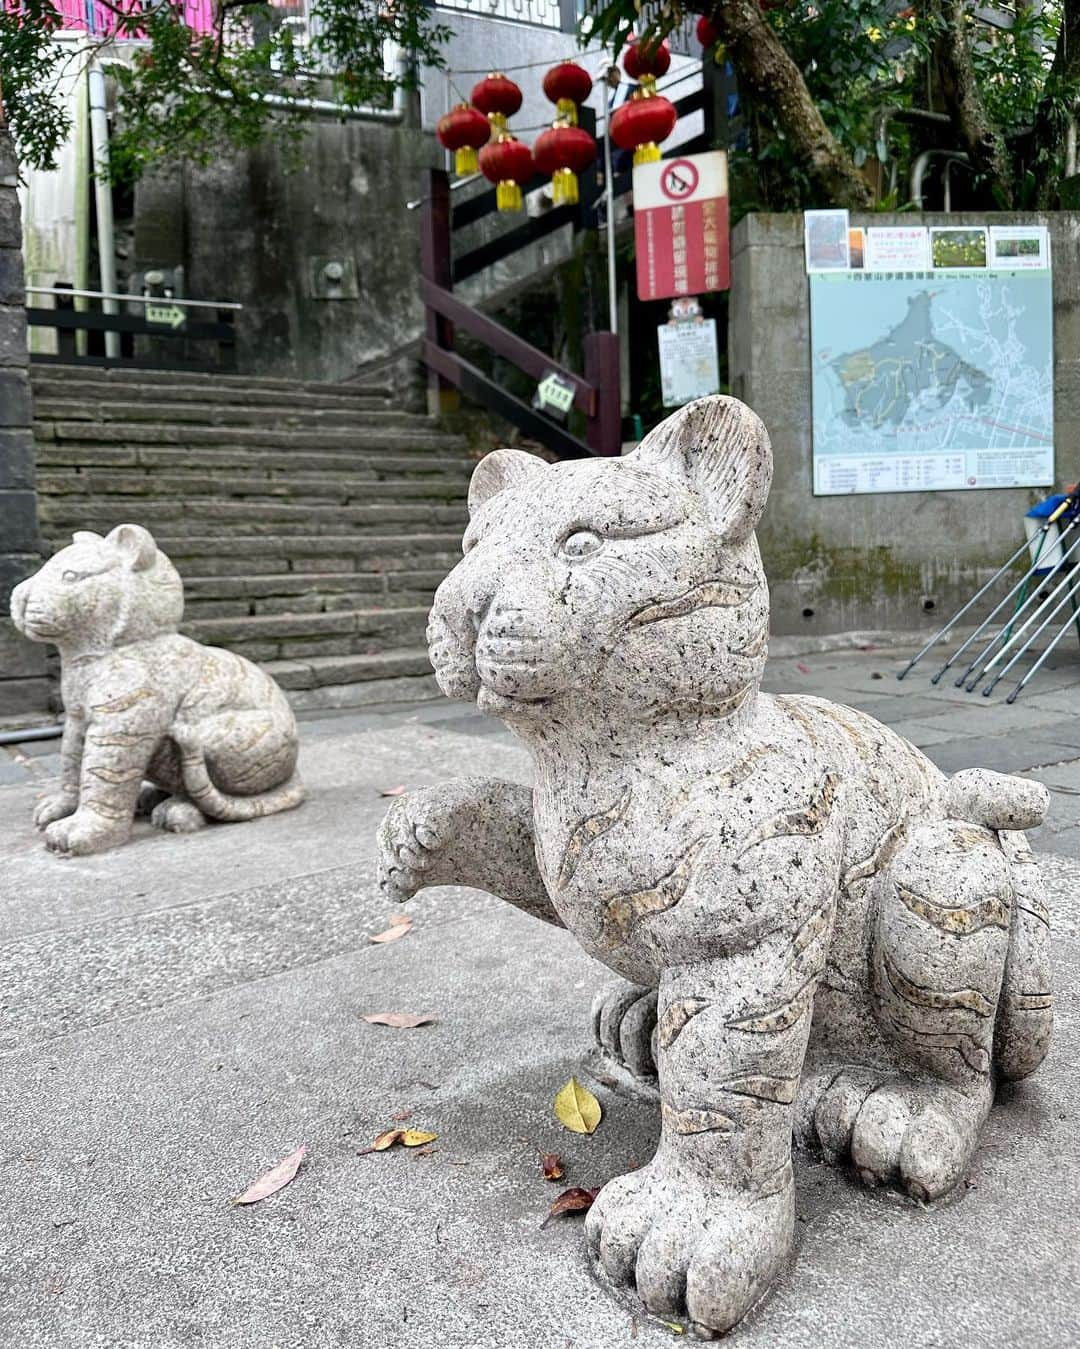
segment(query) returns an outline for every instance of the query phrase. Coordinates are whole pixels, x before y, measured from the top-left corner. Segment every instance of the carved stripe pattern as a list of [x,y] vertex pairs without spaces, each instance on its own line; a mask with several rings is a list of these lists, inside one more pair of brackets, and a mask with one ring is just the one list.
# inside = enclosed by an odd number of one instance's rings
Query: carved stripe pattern
[[882,964],[890,983],[898,995],[907,1002],[919,1008],[937,1011],[970,1011],[981,1017],[990,1017],[993,1013],[993,1006],[981,991],[971,987],[955,990],[936,990],[916,984],[901,972],[886,952],[882,952]]
[[742,759],[725,772],[718,776],[717,781],[720,786],[726,788],[732,788],[740,785],[750,777],[758,761],[774,752],[774,747],[766,745],[754,748]]
[[1006,995],[1006,1000],[1010,1009],[1019,1011],[1036,1010],[1047,1010],[1053,1006],[1053,997],[1050,992],[1044,993],[1032,993],[1010,994]]
[[918,895],[901,885],[897,885],[897,892],[900,899],[911,912],[924,919],[943,932],[960,936],[972,934],[990,926],[1007,930],[1009,925],[1008,906],[1000,896],[991,896],[972,906],[952,908],[944,906]]
[[657,1027],[657,1041],[660,1048],[668,1049],[673,1044],[690,1020],[709,1005],[707,1001],[695,998],[687,998],[668,1005],[659,1020]]
[[641,719],[658,721],[668,717],[726,718],[734,714],[745,701],[755,686],[749,682],[728,698],[711,703],[697,699],[676,700],[645,709]]
[[811,1003],[815,982],[814,978],[808,979],[791,999],[775,1007],[751,1013],[745,1016],[726,1023],[728,1028],[753,1033],[772,1033],[786,1030],[795,1025],[806,1013]]
[[983,1075],[988,1074],[990,1067],[989,1053],[978,1044],[974,1037],[966,1033],[946,1033],[925,1031],[896,1021],[893,1017],[886,1017],[899,1036],[914,1035],[927,1046],[955,1050],[970,1068]]
[[709,1132],[731,1133],[737,1125],[731,1117],[716,1109],[694,1108],[679,1110],[662,1102],[661,1111],[664,1125],[678,1134],[687,1135]]
[[757,585],[746,585],[720,578],[716,578],[698,584],[682,594],[666,601],[651,603],[632,615],[628,627],[638,627],[665,620],[684,617],[703,607],[737,607],[745,603],[758,589]]
[[827,905],[813,913],[802,926],[794,939],[789,966],[797,962],[799,957],[829,931],[832,915],[832,904],[831,900]]
[[557,878],[557,888],[563,889],[574,876],[583,851],[587,846],[609,830],[624,817],[631,801],[632,791],[628,786],[618,801],[607,810],[587,817],[576,826],[571,833]]
[[807,806],[803,809],[780,813],[754,830],[743,847],[740,856],[764,842],[776,837],[799,836],[816,836],[823,832],[827,824],[840,778],[835,773],[826,773]]
[[692,843],[670,872],[649,888],[615,896],[607,901],[606,920],[618,936],[625,937],[634,924],[649,915],[665,911],[675,906],[683,897],[690,883],[693,864],[709,840],[709,836],[702,836]]
[[763,1101],[780,1104],[790,1104],[794,1100],[798,1085],[798,1078],[766,1074],[736,1077],[720,1084],[721,1089],[736,1094],[751,1097]]
[[1043,902],[1033,896],[1027,895],[1018,901],[1018,907],[1035,918],[1049,928],[1050,924],[1049,911]]
[[846,890],[857,881],[869,878],[881,872],[898,852],[906,836],[907,826],[906,814],[900,818],[881,838],[874,852],[861,862],[854,865],[845,873],[841,883],[841,888]]
[[148,688],[141,688],[129,694],[118,697],[108,702],[92,706],[92,712],[103,715],[118,714],[129,710],[141,702],[153,697],[153,691]]

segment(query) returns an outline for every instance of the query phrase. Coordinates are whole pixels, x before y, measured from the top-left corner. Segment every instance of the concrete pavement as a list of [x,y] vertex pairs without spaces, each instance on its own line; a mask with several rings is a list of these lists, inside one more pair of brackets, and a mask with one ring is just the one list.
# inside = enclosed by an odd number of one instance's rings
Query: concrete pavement
[[[596,1284],[584,1259],[580,1217],[539,1224],[562,1185],[594,1186],[648,1157],[656,1136],[655,1105],[609,1077],[592,1053],[587,1026],[591,994],[605,975],[568,937],[476,892],[446,888],[413,902],[414,930],[388,946],[368,943],[392,915],[374,888],[372,836],[391,786],[417,787],[468,771],[528,780],[528,758],[502,729],[462,705],[442,702],[305,721],[303,765],[312,799],[297,813],[176,838],[141,827],[136,842],[109,857],[62,861],[47,855],[29,823],[32,803],[58,770],[55,742],[0,752],[0,1345],[324,1349],[557,1349],[671,1345],[678,1335]],[[797,1254],[774,1296],[732,1339],[746,1349],[968,1346],[1062,1349],[1080,1342],[1077,1210],[1080,906],[1072,872],[1080,851],[1080,721],[1073,714],[1080,667],[1066,656],[1013,706],[930,686],[921,670],[897,684],[904,649],[812,651],[790,640],[775,646],[766,686],[830,696],[887,720],[949,770],[976,764],[1038,776],[1053,792],[1050,820],[1034,839],[1050,886],[1058,963],[1058,1033],[1053,1057],[1032,1080],[1001,1092],[965,1194],[929,1209],[863,1187],[812,1157],[798,1158],[800,1224]],[[591,1139],[564,1132],[551,1113],[551,1098],[572,1072],[597,1092],[605,1117]],[[295,1181],[277,1197],[243,1210],[227,1200],[304,1141],[310,1152]],[[439,1134],[431,1152],[360,1153],[405,1110],[410,1124]],[[438,1024],[406,1032],[366,1024],[362,1012],[431,1011]],[[560,1152],[568,1172],[560,1186],[542,1181],[536,1150]]]

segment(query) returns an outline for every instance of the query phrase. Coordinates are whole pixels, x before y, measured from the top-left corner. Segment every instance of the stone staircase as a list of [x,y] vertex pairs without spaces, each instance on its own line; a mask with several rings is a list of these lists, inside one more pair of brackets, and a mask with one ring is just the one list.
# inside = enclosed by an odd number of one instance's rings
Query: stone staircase
[[320,385],[272,379],[48,365],[32,371],[41,529],[49,553],[68,542],[74,529],[107,530],[127,520],[147,526],[182,574],[187,598],[184,631],[203,642],[229,647],[268,667],[299,708],[329,708],[436,695],[423,636],[433,591],[460,554],[468,478],[475,461],[462,438],[447,434],[428,418],[400,410],[388,389],[374,384]]

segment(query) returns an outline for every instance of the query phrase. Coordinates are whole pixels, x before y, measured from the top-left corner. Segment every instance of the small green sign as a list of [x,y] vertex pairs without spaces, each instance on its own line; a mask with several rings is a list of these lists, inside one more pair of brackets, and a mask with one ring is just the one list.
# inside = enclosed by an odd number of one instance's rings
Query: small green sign
[[173,304],[147,304],[145,312],[145,316],[148,323],[157,324],[175,329],[183,325],[185,321],[185,313],[183,307]]
[[551,372],[538,384],[536,400],[542,410],[550,408],[564,417],[573,405],[575,390],[572,383],[555,372]]

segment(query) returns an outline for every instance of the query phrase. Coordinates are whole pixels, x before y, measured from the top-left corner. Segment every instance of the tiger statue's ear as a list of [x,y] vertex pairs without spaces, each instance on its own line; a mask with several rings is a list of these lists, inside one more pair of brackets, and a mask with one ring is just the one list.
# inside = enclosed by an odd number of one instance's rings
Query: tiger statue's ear
[[750,408],[733,397],[711,396],[686,405],[653,429],[627,458],[646,470],[682,482],[701,499],[714,527],[723,538],[737,543],[750,536],[765,507],[772,476],[771,444],[764,424]]
[[503,448],[489,453],[477,465],[471,477],[468,498],[468,506],[471,515],[495,495],[547,471],[549,466],[535,455],[515,449]]
[[72,539],[74,544],[97,543],[102,542],[102,536],[92,531],[77,531],[73,533]]
[[112,545],[120,552],[130,569],[136,571],[146,570],[153,566],[157,556],[157,546],[150,532],[143,527],[133,524],[121,524],[113,529],[106,537],[105,542]]

